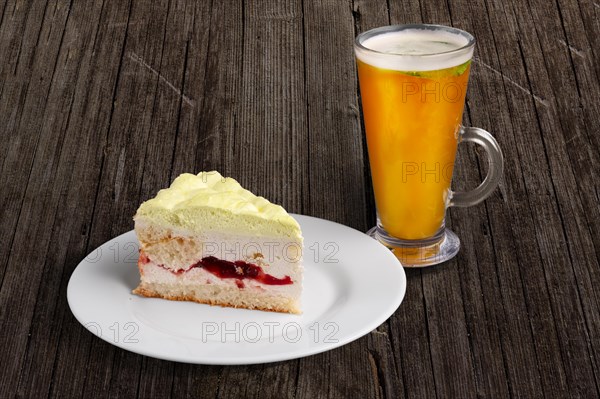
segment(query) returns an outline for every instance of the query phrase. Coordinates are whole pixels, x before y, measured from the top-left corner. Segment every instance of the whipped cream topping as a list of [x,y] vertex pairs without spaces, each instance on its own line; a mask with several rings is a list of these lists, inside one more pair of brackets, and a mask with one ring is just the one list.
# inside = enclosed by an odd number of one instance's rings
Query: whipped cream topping
[[140,206],[134,218],[136,222],[149,223],[185,229],[195,232],[200,232],[207,229],[221,231],[245,233],[252,235],[282,235],[294,238],[301,237],[300,226],[281,206],[273,204],[264,198],[255,195],[245,189],[234,179],[224,177],[216,171],[211,172],[202,172],[197,175],[186,173],[177,177],[170,187],[159,191],[156,197],[145,202]]

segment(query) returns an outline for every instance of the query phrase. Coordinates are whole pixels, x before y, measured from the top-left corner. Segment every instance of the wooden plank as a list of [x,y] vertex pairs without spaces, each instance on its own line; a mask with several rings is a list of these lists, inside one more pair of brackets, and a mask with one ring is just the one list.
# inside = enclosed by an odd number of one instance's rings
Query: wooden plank
[[[180,113],[176,140],[173,150],[173,163],[171,167],[170,181],[182,173],[196,173],[206,165],[196,163],[198,142],[205,143],[204,148],[215,147],[213,137],[216,132],[200,129],[201,120],[213,119],[218,116],[206,114],[203,119],[203,113],[205,98],[212,102],[214,98],[224,95],[214,87],[209,92],[208,88],[221,69],[212,70],[213,75],[209,81],[207,68],[209,61],[215,59],[224,44],[217,41],[218,27],[212,25],[213,12],[212,2],[197,2],[194,11],[193,25],[191,29],[188,47],[187,63],[183,79],[183,93],[190,102],[180,108]],[[213,47],[213,54],[208,53],[211,43]],[[216,15],[216,23],[220,23],[220,17]]]
[[[566,384],[549,303],[547,287],[539,282],[544,280],[537,240],[529,231],[534,222],[531,206],[527,200],[530,168],[543,168],[534,154],[525,159],[521,149],[536,148],[529,142],[531,135],[523,135],[522,131],[535,131],[536,127],[531,125],[530,111],[533,101],[538,101],[526,87],[522,64],[513,59],[518,45],[518,28],[512,14],[505,11],[500,3],[488,2],[488,27],[479,28],[493,31],[492,42],[479,47],[480,52],[473,67],[474,77],[481,75],[472,91],[474,105],[492,101],[491,109],[499,109],[498,113],[487,112],[481,107],[471,107],[471,114],[484,122],[483,126],[493,130],[505,151],[505,177],[500,192],[501,196],[492,196],[488,209],[497,260],[497,271],[503,300],[505,304],[505,315],[499,324],[511,395],[537,397],[566,390]],[[491,86],[482,83],[486,81],[492,82]]]
[[[6,54],[0,62],[3,68],[0,75],[3,87],[0,99],[0,115],[3,115],[3,122],[0,126],[0,137],[6,138],[0,141],[0,162],[1,166],[0,183],[3,188],[0,200],[0,218],[3,222],[0,226],[0,282],[3,279],[13,241],[31,170],[35,152],[39,142],[42,118],[44,114],[53,72],[56,64],[68,13],[67,3],[57,4],[53,14],[43,18],[45,8],[37,7],[22,7],[18,9],[11,8],[11,16],[6,16],[0,34],[0,54]],[[24,44],[21,68],[16,68],[18,49],[22,47],[20,40],[26,36],[30,41]],[[35,37],[31,32],[39,33],[40,29],[46,40],[36,47],[35,41],[31,42]],[[30,24],[26,24],[25,20],[29,13],[33,14]],[[33,48],[37,48],[37,59],[35,63]],[[36,84],[32,85],[28,83],[33,80]],[[28,32],[22,31],[27,27]]]
[[[509,61],[515,49],[519,49],[517,26],[514,15],[510,11],[501,17],[503,10],[493,3],[488,6],[497,12],[490,12],[491,27],[497,44],[499,65],[479,60],[476,64],[503,79],[506,88],[509,112],[513,120],[515,143],[511,143],[512,139],[509,134],[505,140],[509,140],[508,148],[516,148],[520,165],[507,167],[507,173],[523,169],[523,186],[514,190],[510,185],[514,186],[518,179],[505,179],[508,189],[504,193],[507,197],[507,202],[515,205],[506,209],[512,213],[516,209],[519,213],[513,216],[516,241],[518,258],[529,266],[521,268],[525,287],[526,301],[536,347],[539,368],[545,394],[566,391],[565,373],[558,349],[558,342],[550,302],[548,288],[538,283],[545,280],[544,271],[540,266],[538,249],[539,239],[531,234],[526,226],[535,225],[536,211],[546,208],[552,204],[542,203],[529,204],[522,208],[523,198],[535,198],[534,189],[544,178],[530,179],[531,175],[539,174],[549,167],[530,149],[543,148],[532,134],[524,135],[520,131],[537,131],[538,127],[530,122],[533,103],[545,104],[545,99],[532,93],[528,86],[523,64]],[[511,380],[514,385],[525,381],[521,373],[515,372]],[[512,361],[507,362],[510,374],[513,365],[524,364],[529,357],[525,357],[523,361],[518,362]],[[514,354],[518,354],[512,346],[507,346],[509,361]],[[497,250],[497,254],[501,260],[509,252]],[[507,163],[513,162],[513,157],[507,156]],[[523,244],[533,238],[533,243]],[[497,240],[500,245],[506,244],[501,240]]]
[[207,52],[202,81],[197,81],[201,88],[199,104],[199,126],[191,126],[190,136],[194,134],[193,141],[189,143],[194,152],[190,154],[190,149],[182,149],[186,154],[186,159],[192,159],[192,154],[196,171],[203,171],[218,170],[226,176],[229,172],[225,160],[230,159],[236,130],[236,103],[241,91],[241,84],[243,8],[242,2],[233,0],[228,2],[213,2],[211,10],[210,24],[208,36]]
[[173,162],[174,150],[178,138],[180,117],[184,108],[190,109],[196,106],[196,102],[186,95],[183,88],[186,69],[189,59],[189,51],[191,31],[194,25],[195,13],[194,5],[180,0],[175,0],[170,2],[166,24],[162,54],[160,64],[156,68],[131,52],[125,55],[138,64],[136,74],[151,74],[158,77],[157,95],[153,105],[148,142],[144,158],[139,160],[144,163],[144,171],[141,187],[141,200],[145,200],[155,196],[159,189],[166,187],[171,183],[170,172]]
[[424,298],[421,271],[407,269],[407,290],[402,304],[390,319],[391,340],[397,366],[401,374],[406,397],[413,398],[421,398],[425,397],[432,398],[437,396],[431,353],[426,306]]
[[[550,175],[545,195],[540,200],[540,206],[535,208],[543,210],[536,229],[545,270],[546,281],[552,292],[550,298],[560,344],[562,358],[571,393],[585,396],[598,392],[598,382],[595,377],[597,366],[592,362],[589,344],[589,326],[583,313],[580,288],[593,293],[589,272],[599,276],[597,258],[584,255],[594,250],[586,223],[577,215],[584,215],[581,198],[590,198],[588,193],[580,193],[596,186],[589,172],[590,166],[596,170],[600,165],[591,163],[596,159],[591,151],[572,151],[573,146],[566,146],[567,141],[574,140],[588,129],[579,107],[572,107],[578,100],[577,87],[567,49],[555,50],[561,44],[556,41],[565,39],[558,10],[541,2],[531,6],[528,11],[515,2],[514,7],[521,33],[521,49],[531,55],[523,61],[526,68],[529,85],[534,92],[554,93],[554,101],[545,106],[541,101],[535,103],[535,113],[541,133],[539,148],[544,152]],[[599,211],[597,200],[582,200],[585,205],[595,204],[587,211],[593,215]],[[590,313],[598,315],[598,303],[595,301],[588,301]],[[532,21],[543,21],[548,29],[540,30]],[[577,144],[586,148],[585,140],[580,140]],[[553,203],[550,207],[545,204],[549,201]],[[580,163],[577,158],[584,158]],[[573,189],[579,185],[580,190]],[[586,266],[580,267],[582,261]],[[554,227],[549,229],[548,224]]]
[[[579,18],[574,14],[572,19],[568,17],[565,27],[571,40],[570,43],[574,50],[582,52],[592,60],[598,60],[600,57],[599,49],[600,43],[600,8],[596,1],[582,1],[558,2],[562,10],[568,9],[574,13],[579,12]],[[596,62],[592,62],[595,71],[596,79],[600,81],[600,65]],[[580,29],[576,39],[571,33],[573,29]],[[586,39],[589,43],[589,47],[577,46],[581,43],[582,45]],[[570,21],[576,21],[580,18],[578,23],[571,24]]]
[[225,367],[219,385],[218,393],[216,397],[221,398],[246,397],[270,397],[293,398],[296,386],[296,376],[298,372],[297,360],[272,364],[244,366]]
[[[354,33],[356,37],[358,34],[377,27],[388,25],[390,24],[390,12],[387,1],[381,0],[354,0],[352,4],[352,10],[354,22]],[[361,129],[362,132],[365,129]]]
[[272,3],[268,1],[247,2],[244,7],[241,83],[240,99],[234,112],[238,126],[231,137],[233,150],[224,161],[224,165],[230,165],[231,173],[240,177],[241,184],[253,192],[283,206],[290,212],[302,212],[302,187],[308,176],[308,162],[298,162],[299,155],[305,158],[307,138],[307,129],[304,72],[304,62],[302,5],[297,0]]
[[[595,251],[596,258],[600,259],[600,228],[596,222],[600,216],[599,207],[600,191],[597,175],[600,171],[600,129],[597,123],[597,119],[600,112],[600,104],[597,100],[600,89],[600,67],[596,61],[600,55],[597,48],[598,37],[591,32],[600,32],[600,25],[597,18],[593,23],[588,23],[589,16],[585,11],[589,11],[590,1],[578,5],[568,1],[558,1],[557,10],[553,16],[561,21],[553,32],[543,33],[549,36],[542,43],[546,50],[555,43],[566,48],[571,66],[565,65],[566,70],[572,69],[575,85],[571,85],[568,99],[561,97],[559,115],[566,119],[562,123],[565,146],[576,177],[575,182],[578,188],[584,213],[580,208],[576,214],[585,216],[584,221],[588,223],[580,228],[589,230]],[[565,128],[572,120],[576,122],[579,129]],[[600,14],[600,8],[596,3],[595,12]],[[589,234],[582,234],[582,240],[586,240]],[[552,51],[561,51],[553,46]],[[586,248],[591,244],[585,243]]]
[[[66,284],[73,269],[86,252],[90,222],[100,169],[102,153],[108,127],[109,116],[107,112],[112,104],[112,93],[107,92],[115,86],[121,48],[114,43],[123,43],[126,23],[119,29],[109,28],[107,21],[116,22],[128,16],[126,3],[121,6],[101,8],[101,4],[95,4],[98,8],[90,12],[89,7],[75,7],[72,16],[89,28],[82,31],[78,25],[72,23],[67,25],[65,36],[69,47],[63,51],[79,63],[77,77],[73,79],[76,85],[73,97],[73,105],[69,124],[66,131],[62,152],[76,154],[74,159],[69,157],[69,162],[62,166],[63,172],[62,182],[56,184],[60,189],[62,203],[78,203],[77,207],[60,207],[57,212],[44,270],[43,281],[37,294],[37,300],[24,363],[19,381],[18,394],[23,397],[46,397],[50,391],[62,325],[61,321],[66,317],[72,319],[66,303]],[[77,368],[69,374],[69,380],[82,382],[84,374]],[[70,348],[71,364],[77,364],[73,359],[81,360],[88,352],[78,352],[80,357],[74,356],[73,348],[80,349],[76,344]],[[89,334],[79,326],[73,325],[73,329],[89,340]],[[78,54],[74,49],[81,49]]]
[[205,397],[209,398],[218,396],[219,381],[223,372],[223,366],[202,366],[179,363],[176,363],[174,367],[174,375],[172,397],[177,398],[194,398]]
[[[17,79],[8,81],[11,90],[3,90],[3,107],[12,101],[16,112],[24,112],[13,119],[9,128],[14,130],[22,143],[16,148],[10,148],[3,166],[11,172],[1,174],[3,187],[9,187],[7,195],[2,196],[3,220],[15,230],[6,233],[12,238],[10,255],[3,246],[6,264],[0,291],[0,311],[3,335],[0,339],[0,348],[10,348],[11,355],[6,355],[0,385],[6,392],[16,392],[21,370],[24,363],[38,290],[43,281],[43,272],[52,266],[46,259],[53,229],[57,222],[55,217],[62,193],[61,189],[47,190],[55,183],[62,187],[62,183],[70,174],[69,165],[73,155],[62,151],[63,140],[67,140],[65,132],[69,124],[75,79],[81,54],[71,48],[72,43],[62,46],[63,34],[70,10],[63,8],[43,21],[43,32],[57,31],[55,35],[50,35],[47,49],[39,49],[38,60],[40,66],[47,61],[53,68],[48,75],[42,74],[47,66],[34,69],[32,77],[54,76],[49,84],[29,85],[27,76],[20,84]],[[24,97],[11,97],[14,90],[23,93]],[[22,166],[25,173],[19,173],[13,168]],[[25,43],[24,47],[30,48],[34,43]],[[23,273],[23,265],[27,265],[27,273]],[[39,150],[35,150],[39,138]]]
[[[4,20],[5,13],[8,2],[8,0],[3,0],[1,1],[0,2],[0,29],[2,29],[2,27]],[[0,93],[1,95],[1,90]]]
[[400,397],[406,396],[406,394],[401,372],[396,360],[393,345],[391,340],[391,336],[396,334],[396,331],[391,330],[389,322],[385,322],[375,330],[368,334],[367,339],[368,359],[371,365],[372,378],[375,383],[377,397],[387,398]]
[[[4,54],[0,62],[0,87],[4,87],[5,84],[9,76],[15,76],[19,72],[27,72],[27,66],[29,65],[36,47],[43,25],[45,13],[47,5],[40,2],[30,2],[6,1],[2,8],[2,15],[0,27],[0,54]],[[61,15],[65,12],[64,8],[68,3],[57,4],[58,9],[63,8]],[[22,80],[27,83],[27,78]]]
[[[600,387],[600,295],[595,288],[600,282],[600,269],[598,265],[600,257],[600,230],[597,221],[600,217],[600,183],[597,177],[600,172],[600,129],[597,123],[600,107],[598,96],[600,92],[600,69],[596,63],[598,53],[595,45],[598,41],[597,37],[590,37],[585,26],[585,17],[574,3],[561,1],[557,3],[558,11],[564,32],[564,38],[549,38],[567,46],[577,87],[571,87],[572,95],[578,99],[581,107],[576,107],[564,101],[559,104],[564,107],[557,112],[561,116],[570,115],[570,118],[562,123],[566,150],[573,168],[573,174],[570,186],[577,186],[582,205],[575,208],[572,215],[563,215],[564,223],[569,225],[568,234],[577,236],[581,241],[578,246],[575,242],[571,251],[574,271],[587,327],[588,340],[597,388]],[[580,135],[573,135],[569,124],[571,119],[575,119],[581,126]],[[598,32],[600,26],[596,20],[595,27]],[[558,29],[552,34],[561,34]],[[564,109],[566,105],[571,111]]]
[[363,140],[361,135],[353,50],[354,25],[351,10],[346,4],[304,2],[305,26],[304,30],[305,44],[305,59],[308,111],[307,115],[309,135],[308,147],[310,174],[308,185],[310,189],[305,201],[310,204],[307,213],[335,221],[342,221],[349,226],[365,231],[367,224],[365,218],[365,188]]
[[[376,27],[390,25],[390,17],[389,2],[382,0],[369,0],[365,1],[359,0],[353,0],[354,35],[356,36],[360,33]],[[370,228],[376,224],[376,209],[370,169],[367,145],[363,118],[360,118],[360,135],[362,140],[364,172],[365,210],[367,224],[366,229]],[[359,114],[362,115],[362,103],[358,82],[357,83],[357,91]]]

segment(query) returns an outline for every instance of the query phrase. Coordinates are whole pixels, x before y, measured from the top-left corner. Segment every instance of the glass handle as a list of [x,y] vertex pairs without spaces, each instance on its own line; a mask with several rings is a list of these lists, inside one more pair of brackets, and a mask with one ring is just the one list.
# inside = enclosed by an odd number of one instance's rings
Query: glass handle
[[466,207],[475,205],[486,199],[494,190],[498,186],[503,174],[503,154],[497,142],[489,132],[480,128],[472,127],[462,127],[459,138],[460,142],[473,142],[483,147],[488,155],[489,164],[489,168],[487,176],[479,186],[473,190],[465,192],[457,192],[451,191],[449,206]]

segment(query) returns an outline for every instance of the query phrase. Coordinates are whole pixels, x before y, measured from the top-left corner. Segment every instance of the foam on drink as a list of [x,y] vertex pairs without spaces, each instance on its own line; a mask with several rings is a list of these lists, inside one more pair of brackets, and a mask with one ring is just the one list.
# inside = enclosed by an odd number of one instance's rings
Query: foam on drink
[[414,29],[408,29],[399,31],[384,33],[369,37],[361,42],[362,46],[374,51],[369,51],[359,47],[355,47],[356,55],[359,60],[376,67],[390,70],[407,71],[431,71],[454,67],[463,64],[471,59],[473,54],[473,46],[464,47],[469,44],[469,38],[462,35],[440,30]]

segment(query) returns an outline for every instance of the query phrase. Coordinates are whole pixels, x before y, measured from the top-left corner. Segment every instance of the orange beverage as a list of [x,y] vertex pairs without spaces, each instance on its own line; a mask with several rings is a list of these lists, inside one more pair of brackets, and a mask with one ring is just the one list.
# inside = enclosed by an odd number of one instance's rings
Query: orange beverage
[[379,222],[389,235],[404,240],[418,240],[434,236],[442,226],[449,199],[451,182],[470,67],[472,49],[457,55],[449,54],[467,44],[467,39],[441,31],[408,29],[376,36],[365,41],[364,45],[370,52],[357,50],[357,61],[364,118],[371,169]]
[[456,152],[470,66],[470,60],[458,66],[434,71],[399,71],[380,68],[358,60],[358,67],[364,117],[373,182],[379,219],[387,232],[396,237],[409,240],[431,237],[439,230],[444,220]]

